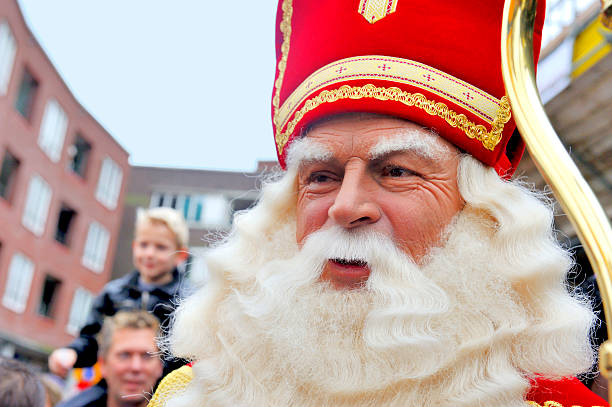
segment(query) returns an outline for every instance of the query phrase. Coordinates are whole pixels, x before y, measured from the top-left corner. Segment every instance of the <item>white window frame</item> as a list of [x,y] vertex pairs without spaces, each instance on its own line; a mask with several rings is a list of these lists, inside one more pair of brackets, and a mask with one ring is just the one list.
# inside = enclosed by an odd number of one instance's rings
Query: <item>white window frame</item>
[[122,184],[123,173],[120,166],[107,156],[103,161],[101,168],[95,195],[97,200],[109,209],[114,210],[117,206],[117,202]]
[[158,192],[153,192],[150,198],[149,208],[153,208],[157,207],[157,203],[159,200],[162,195],[163,197],[163,194]]
[[2,304],[7,308],[17,313],[23,313],[26,307],[29,296],[32,281],[34,272],[34,263],[27,257],[21,253],[15,253],[12,258],[8,270],[8,275],[6,283],[5,290],[2,300]]
[[[149,205],[150,209],[157,206],[161,199],[161,207],[171,207],[171,203],[172,197],[177,196],[177,200],[176,209],[183,214],[187,223],[193,227],[206,227],[218,229],[224,229],[230,226],[231,209],[230,200],[224,194],[214,193],[203,194],[191,193],[180,193],[156,191],[152,193]],[[189,203],[186,213],[184,207],[187,197],[189,197]],[[198,211],[198,207],[200,207],[200,218],[197,217]]]
[[37,236],[41,237],[44,232],[52,194],[51,188],[47,182],[38,174],[34,174],[31,178],[28,186],[25,205],[22,217],[22,225],[28,229]]
[[110,235],[107,229],[99,223],[94,221],[90,223],[83,252],[82,260],[82,264],[93,272],[100,273],[103,271],[106,260],[110,237]]
[[17,47],[17,43],[8,23],[5,19],[0,22],[0,95],[5,95],[7,91],[13,68]]
[[60,158],[66,135],[68,124],[68,117],[57,100],[51,98],[46,105],[41,124],[39,133],[38,144],[40,147],[53,162],[58,162]]
[[229,220],[230,208],[228,199],[223,194],[206,194],[203,198],[203,207],[202,222],[205,226],[213,228],[225,228],[229,226]]
[[[162,192],[156,191],[152,193],[149,204],[149,208],[153,208],[158,207],[158,203],[161,198],[161,207],[171,207],[172,196],[176,196],[177,200],[175,209],[181,213],[189,224],[201,224],[201,221],[195,221],[195,213],[197,205],[192,205],[194,202],[203,200],[203,195],[184,193]],[[184,207],[187,196],[190,200],[190,204],[187,215],[185,214]]]
[[79,286],[74,293],[73,299],[70,310],[68,321],[66,327],[67,332],[72,335],[76,335],[80,329],[85,323],[90,312],[94,297],[91,292]]

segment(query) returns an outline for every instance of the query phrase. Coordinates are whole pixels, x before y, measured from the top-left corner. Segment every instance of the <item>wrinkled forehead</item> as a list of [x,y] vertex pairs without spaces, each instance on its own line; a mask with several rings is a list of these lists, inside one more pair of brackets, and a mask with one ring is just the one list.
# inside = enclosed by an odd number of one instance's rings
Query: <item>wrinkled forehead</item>
[[398,152],[410,152],[429,161],[435,161],[441,157],[460,153],[455,147],[434,132],[418,124],[402,119],[389,116],[367,113],[350,113],[327,117],[314,123],[291,145],[287,158],[288,168],[296,168],[304,162],[333,160],[337,154],[356,151],[367,158],[373,160]]

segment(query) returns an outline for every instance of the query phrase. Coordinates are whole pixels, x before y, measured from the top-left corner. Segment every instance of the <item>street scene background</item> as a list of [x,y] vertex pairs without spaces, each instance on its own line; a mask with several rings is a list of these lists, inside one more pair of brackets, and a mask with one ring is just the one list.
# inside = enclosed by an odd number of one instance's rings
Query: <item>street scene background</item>
[[[183,213],[190,230],[189,255],[178,269],[196,284],[206,284],[205,254],[214,240],[231,229],[233,214],[255,205],[261,176],[277,170],[270,115],[270,104],[275,66],[275,1],[243,2],[229,6],[222,2],[169,2],[143,0],[91,2],[75,0],[0,0],[0,356],[21,360],[42,374],[48,374],[47,357],[54,349],[67,345],[77,334],[89,312],[93,298],[107,282],[131,272],[134,225],[138,208],[171,207]],[[550,0],[548,6],[542,51],[538,71],[538,84],[543,103],[559,136],[607,211],[612,217],[612,33],[599,23],[599,0]],[[575,251],[581,279],[593,274],[569,220],[559,210],[556,223],[560,240]],[[75,369],[65,381],[55,378],[68,395],[100,379],[98,369]],[[516,174],[543,191],[548,189],[527,154]]]

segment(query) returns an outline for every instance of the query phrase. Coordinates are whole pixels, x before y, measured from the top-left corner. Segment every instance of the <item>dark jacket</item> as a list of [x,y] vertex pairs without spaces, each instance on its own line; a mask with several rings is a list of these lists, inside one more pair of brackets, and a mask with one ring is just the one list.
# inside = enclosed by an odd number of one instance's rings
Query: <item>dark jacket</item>
[[[94,299],[90,314],[78,337],[67,347],[77,351],[77,360],[74,367],[85,367],[94,365],[97,360],[98,346],[95,336],[100,332],[104,317],[113,315],[120,310],[145,310],[150,312],[159,319],[161,326],[161,332],[166,332],[170,319],[179,299],[185,295],[188,289],[188,282],[184,279],[185,275],[174,269],[172,282],[156,287],[151,292],[142,292],[139,288],[139,271],[134,271],[120,278],[108,282],[99,295]],[[163,361],[166,369],[167,362]]]
[[106,383],[103,379],[101,382],[77,394],[71,398],[63,401],[56,405],[56,407],[107,407],[107,390]]

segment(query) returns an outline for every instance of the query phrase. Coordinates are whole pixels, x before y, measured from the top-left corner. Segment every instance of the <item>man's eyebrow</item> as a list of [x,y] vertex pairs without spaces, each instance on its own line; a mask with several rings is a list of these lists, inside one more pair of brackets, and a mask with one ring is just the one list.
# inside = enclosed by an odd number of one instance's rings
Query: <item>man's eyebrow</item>
[[287,167],[289,168],[296,169],[305,163],[310,162],[328,161],[332,159],[333,155],[332,151],[321,143],[309,138],[305,137],[293,142],[287,155]]
[[394,153],[403,152],[411,152],[429,161],[435,161],[443,153],[448,152],[448,147],[434,142],[437,136],[433,133],[425,133],[422,131],[413,130],[409,129],[393,136],[382,139],[373,146],[368,153],[371,160],[377,160]]

